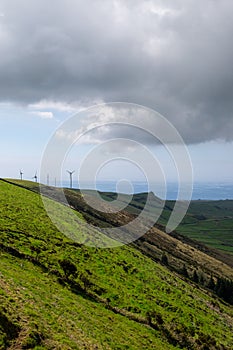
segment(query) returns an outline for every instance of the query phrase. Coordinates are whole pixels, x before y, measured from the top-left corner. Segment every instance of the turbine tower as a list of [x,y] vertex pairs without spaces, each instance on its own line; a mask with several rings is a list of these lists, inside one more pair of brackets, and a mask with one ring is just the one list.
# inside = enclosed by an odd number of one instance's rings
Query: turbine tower
[[32,178],[36,180],[35,181],[36,183],[38,178],[37,175],[37,171],[36,170],[34,177]]
[[20,178],[22,181],[23,177],[23,173],[21,169],[20,171]]
[[75,171],[74,170],[72,171],[68,171],[67,169],[68,174],[69,172],[70,178],[70,188],[72,188],[72,176]]

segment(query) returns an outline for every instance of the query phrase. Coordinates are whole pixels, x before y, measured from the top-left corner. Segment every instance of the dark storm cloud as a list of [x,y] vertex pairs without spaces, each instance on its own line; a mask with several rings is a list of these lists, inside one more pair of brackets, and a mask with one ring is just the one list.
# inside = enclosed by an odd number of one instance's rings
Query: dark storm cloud
[[3,1],[0,5],[0,97],[2,101],[25,103],[35,103],[41,100],[52,100],[70,103],[78,101],[93,100],[133,102],[153,108],[167,117],[178,129],[187,142],[199,142],[219,138],[229,140],[233,140],[233,48],[232,44],[233,30],[233,2],[229,0],[181,1],[177,0],[149,1],[72,0],[66,1],[57,0],[53,2],[25,0],[17,1]]

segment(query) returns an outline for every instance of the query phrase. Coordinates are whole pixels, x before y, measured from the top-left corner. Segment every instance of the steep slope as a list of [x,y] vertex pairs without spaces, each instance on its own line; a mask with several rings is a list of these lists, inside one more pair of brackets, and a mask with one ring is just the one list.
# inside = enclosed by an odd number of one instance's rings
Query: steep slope
[[[13,348],[62,349],[162,349],[231,349],[233,324],[233,313],[231,307],[196,284],[180,276],[146,256],[132,246],[125,246],[112,249],[91,248],[74,242],[59,232],[47,216],[39,195],[20,187],[0,181],[0,216],[1,250],[0,269],[1,291],[0,336],[2,349],[9,347]],[[78,212],[77,218],[80,222],[80,231],[85,217]],[[57,204],[59,211],[62,204]]]
[[5,254],[1,254],[0,268],[1,272],[0,287],[1,292],[0,297],[1,304],[0,311],[0,349],[80,349],[114,349],[118,348],[147,349],[151,348],[162,349],[171,349],[176,348],[163,339],[162,340],[158,331],[113,312],[100,303],[96,303],[81,293],[74,292],[60,284],[50,273],[46,272],[29,261],[16,258]]

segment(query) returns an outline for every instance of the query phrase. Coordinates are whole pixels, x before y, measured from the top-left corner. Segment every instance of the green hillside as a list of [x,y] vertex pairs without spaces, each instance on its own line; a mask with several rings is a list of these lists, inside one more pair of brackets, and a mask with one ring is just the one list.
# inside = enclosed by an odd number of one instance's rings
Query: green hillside
[[[206,245],[224,252],[233,255],[233,236],[232,232],[233,224],[233,200],[218,200],[213,201],[201,200],[191,201],[191,202],[186,215],[176,230],[179,233],[203,243]],[[136,194],[128,209],[131,213],[137,213],[143,209],[146,198],[146,194]],[[166,227],[167,223],[175,202],[173,201],[166,201],[163,211],[158,222]],[[159,201],[155,198],[154,205]],[[105,196],[109,196],[107,193]]]
[[[154,255],[145,251],[145,244],[138,247],[131,245],[108,249],[88,247],[72,240],[60,233],[47,216],[41,198],[37,192],[38,188],[34,183],[18,182],[20,186],[0,181],[0,258],[0,349],[164,349],[231,349],[233,341],[233,314],[232,307],[220,299],[207,288],[202,287],[156,260]],[[101,221],[100,216],[93,219],[92,214],[81,210],[83,204],[78,194],[70,191],[70,200],[81,209],[76,213],[80,228],[79,236],[82,236],[83,222],[88,219]],[[233,272],[232,268],[206,255],[207,275],[213,273],[215,283],[214,267],[228,279]],[[174,238],[165,237],[168,243],[163,251],[176,261],[180,261],[171,248]],[[67,209],[61,204],[53,201],[53,206],[62,214]],[[204,253],[192,248],[199,262],[199,270]],[[180,247],[188,252],[189,246],[180,242]],[[194,256],[189,255],[190,267],[194,262]],[[161,244],[162,232],[156,230]],[[155,237],[156,231],[151,231],[151,236]],[[65,213],[64,223],[69,231],[69,223],[65,224]],[[90,235],[97,234],[94,228]],[[51,188],[50,198],[54,194]],[[22,185],[31,189],[21,187]]]
[[233,235],[232,231],[233,225],[233,200],[222,200],[218,201],[192,201],[189,210],[185,218],[182,222],[178,229],[179,232],[186,235],[191,238],[202,242],[207,245],[221,250],[225,252],[233,255]]

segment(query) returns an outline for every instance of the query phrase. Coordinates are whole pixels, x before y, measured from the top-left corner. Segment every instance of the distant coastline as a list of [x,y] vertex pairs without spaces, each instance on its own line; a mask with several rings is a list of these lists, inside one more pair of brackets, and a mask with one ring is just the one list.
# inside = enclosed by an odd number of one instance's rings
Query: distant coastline
[[[233,182],[224,183],[216,182],[217,183],[197,182],[199,183],[194,183],[193,188],[192,200],[222,200],[233,199]],[[163,191],[160,190],[160,185],[157,183],[152,184],[150,189],[146,182],[134,181],[133,184],[133,192],[138,193],[151,191],[155,193],[159,198],[165,199],[163,195]],[[112,181],[98,181],[96,184],[97,189],[100,191],[112,192],[116,192],[116,182]],[[176,200],[177,198],[178,187],[176,183],[171,182],[167,183],[166,200]],[[60,187],[69,187],[69,181],[63,181]],[[85,188],[94,189],[94,188],[89,182],[85,183]],[[73,188],[79,188],[77,180],[73,182]],[[125,192],[124,190],[120,191],[124,193],[129,193],[126,188]]]

